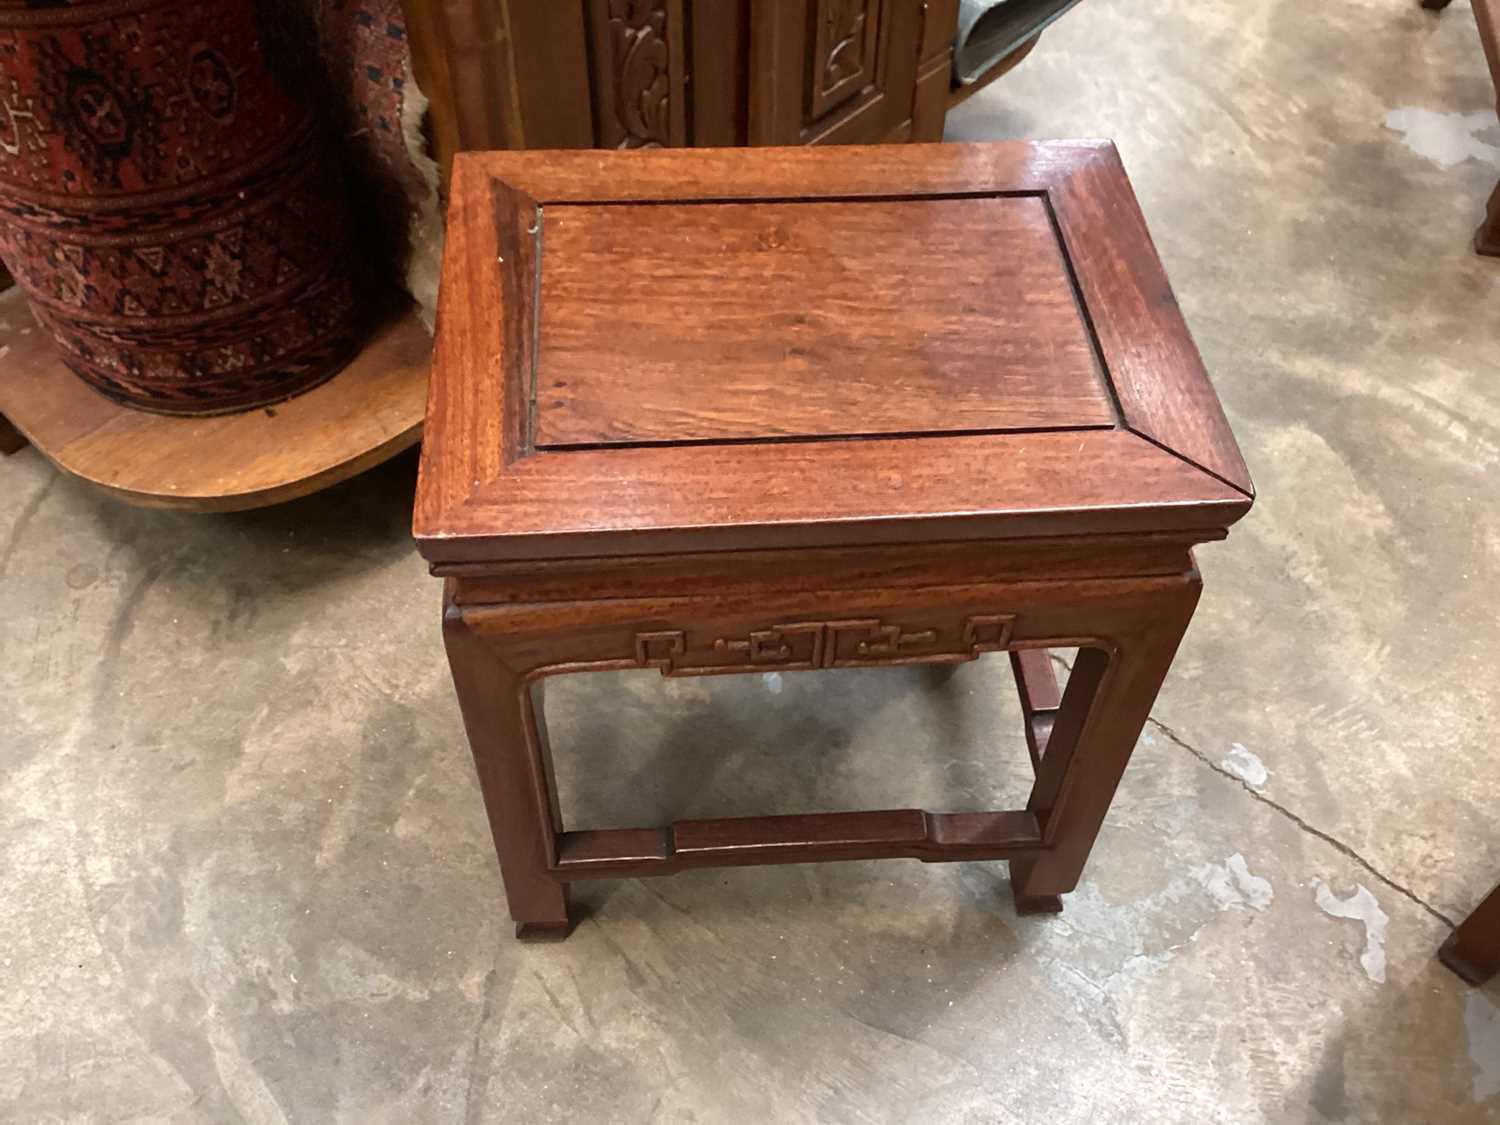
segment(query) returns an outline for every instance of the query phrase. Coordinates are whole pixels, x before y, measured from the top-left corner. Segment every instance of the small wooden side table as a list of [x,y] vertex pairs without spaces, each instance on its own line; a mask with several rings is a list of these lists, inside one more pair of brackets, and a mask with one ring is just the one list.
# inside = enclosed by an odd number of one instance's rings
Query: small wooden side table
[[[465,154],[456,158],[433,379],[413,530],[445,589],[444,635],[519,937],[564,937],[571,880],[669,874],[693,867],[896,857],[935,861],[1008,859],[1018,909],[1054,912],[1075,885],[1200,593],[1191,546],[1220,538],[1252,505],[1250,479],[1168,285],[1116,152],[1109,143],[995,145]],[[650,667],[672,676],[964,662],[995,651],[1012,654],[1037,778],[1027,808],[983,813],[902,810],[689,821],[619,830],[568,831],[552,778],[541,691],[551,675]],[[1060,700],[1044,650],[1077,646],[1078,658]]]

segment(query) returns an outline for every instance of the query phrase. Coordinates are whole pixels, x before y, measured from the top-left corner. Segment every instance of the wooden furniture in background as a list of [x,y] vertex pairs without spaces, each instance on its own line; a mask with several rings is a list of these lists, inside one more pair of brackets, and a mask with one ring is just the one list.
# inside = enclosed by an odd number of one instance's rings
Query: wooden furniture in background
[[1471,985],[1481,985],[1500,972],[1500,887],[1497,887],[1457,928],[1440,949],[1439,955],[1444,964]]
[[434,146],[445,174],[457,150],[535,148],[780,145],[942,140],[945,111],[1011,68],[1036,44],[1033,36],[962,92],[952,90],[951,67],[959,0],[558,0],[546,4],[513,0],[405,0],[416,78],[429,97]]
[[364,349],[336,378],[287,402],[239,414],[194,418],[154,415],[127,408],[99,395],[65,368],[49,338],[38,328],[20,291],[14,288],[0,297],[0,451],[12,452],[24,445],[21,434],[60,469],[136,506],[207,511],[241,510],[283,502],[342,481],[415,444],[420,438],[432,344],[424,324],[403,308],[372,334]]
[[[446,577],[444,636],[519,937],[563,937],[569,928],[567,885],[574,879],[662,875],[694,867],[906,856],[928,861],[1009,859],[1018,910],[1055,910],[1075,884],[1200,593],[1191,546],[1220,538],[1253,502],[1246,469],[1184,325],[1113,145],[1012,143],[992,145],[462,154],[455,163],[436,355],[413,530],[435,574]],[[569,830],[552,780],[541,689],[551,675],[653,667],[670,676],[965,662],[1001,650],[1012,652],[1037,778],[1027,808],[977,814],[903,810],[688,821],[633,829]],[[1043,652],[1054,645],[1080,649],[1061,700]]]
[[[1497,93],[1497,112],[1500,112],[1500,0],[1472,0],[1472,7],[1489,70]],[[1500,183],[1497,183],[1488,200],[1485,218],[1477,230],[1474,241],[1475,250],[1481,255],[1500,256]],[[1422,6],[1430,10],[1440,10],[1447,7],[1451,0],[1422,0]]]
[[[15,427],[4,416],[0,414],[0,455],[10,455],[20,451],[27,444],[25,439]],[[0,263],[0,293],[12,288],[13,281],[4,266]]]

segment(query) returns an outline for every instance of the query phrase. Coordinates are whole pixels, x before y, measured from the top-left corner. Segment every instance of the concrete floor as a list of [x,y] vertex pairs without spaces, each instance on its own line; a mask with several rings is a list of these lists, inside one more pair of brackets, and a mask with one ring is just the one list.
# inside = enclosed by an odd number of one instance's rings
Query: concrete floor
[[[1107,135],[1116,138],[1261,490],[1258,507],[1227,542],[1201,551],[1206,597],[1084,882],[1057,919],[1017,919],[1001,865],[846,864],[582,885],[589,917],[563,946],[523,947],[510,940],[493,856],[438,639],[437,590],[408,541],[409,457],[320,497],[259,514],[199,518],[130,511],[59,478],[33,450],[0,463],[0,1116],[9,1121],[486,1122],[497,1121],[1500,1122],[1500,989],[1466,990],[1431,958],[1450,926],[1500,875],[1496,586],[1500,584],[1500,263],[1470,256],[1467,242],[1500,168],[1490,89],[1466,4],[1430,16],[1410,1],[1088,0],[1012,76],[953,115],[952,137]],[[1019,790],[1026,771],[1004,661],[986,660],[940,685],[921,670],[664,682],[651,673],[564,681],[549,699],[572,820],[597,826],[642,817],[910,803],[982,808]]]

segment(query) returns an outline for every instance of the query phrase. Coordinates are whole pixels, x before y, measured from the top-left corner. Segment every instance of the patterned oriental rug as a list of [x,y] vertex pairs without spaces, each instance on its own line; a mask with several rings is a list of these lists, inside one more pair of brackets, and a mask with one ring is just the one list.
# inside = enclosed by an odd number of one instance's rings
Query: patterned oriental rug
[[[238,410],[285,399],[330,377],[355,349],[373,303],[365,297],[406,268],[412,215],[431,205],[432,184],[408,153],[405,37],[397,3],[278,0],[278,8],[248,0],[85,0],[45,6],[0,0],[0,256],[25,290],[39,320],[54,336],[70,369],[110,398],[158,412],[200,414]],[[317,121],[307,107],[317,105],[328,117]]]

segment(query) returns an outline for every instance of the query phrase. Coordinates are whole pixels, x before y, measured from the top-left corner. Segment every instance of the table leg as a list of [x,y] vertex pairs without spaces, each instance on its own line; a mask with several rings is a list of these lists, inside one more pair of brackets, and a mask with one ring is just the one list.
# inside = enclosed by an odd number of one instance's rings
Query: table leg
[[1011,863],[1011,883],[1016,906],[1020,913],[1056,912],[1061,909],[1060,895],[1075,889],[1120,780],[1190,620],[1201,590],[1201,582],[1195,572],[1180,588],[1165,597],[1150,621],[1132,632],[1110,638],[1114,652],[1092,647],[1080,647],[1042,757],[1028,807],[1043,823],[1050,850],[1035,857]]
[[1497,887],[1452,934],[1440,949],[1439,955],[1444,964],[1470,984],[1481,985],[1500,971],[1500,887]]
[[14,454],[26,446],[27,440],[4,415],[0,415],[0,454],[7,455]]
[[[1500,97],[1500,0],[1474,0],[1472,8],[1489,71],[1498,97]],[[1480,255],[1500,256],[1500,185],[1497,185],[1487,201],[1486,217],[1476,232],[1474,246]]]
[[1489,256],[1500,256],[1500,184],[1498,184],[1488,199],[1485,217],[1475,234],[1474,247],[1478,254]]
[[561,820],[551,778],[551,761],[541,697],[543,680],[528,682],[505,665],[493,647],[468,628],[460,609],[448,603],[444,615],[444,639],[502,873],[510,913],[516,924],[516,936],[523,940],[561,940],[569,933],[568,886],[547,874]]

